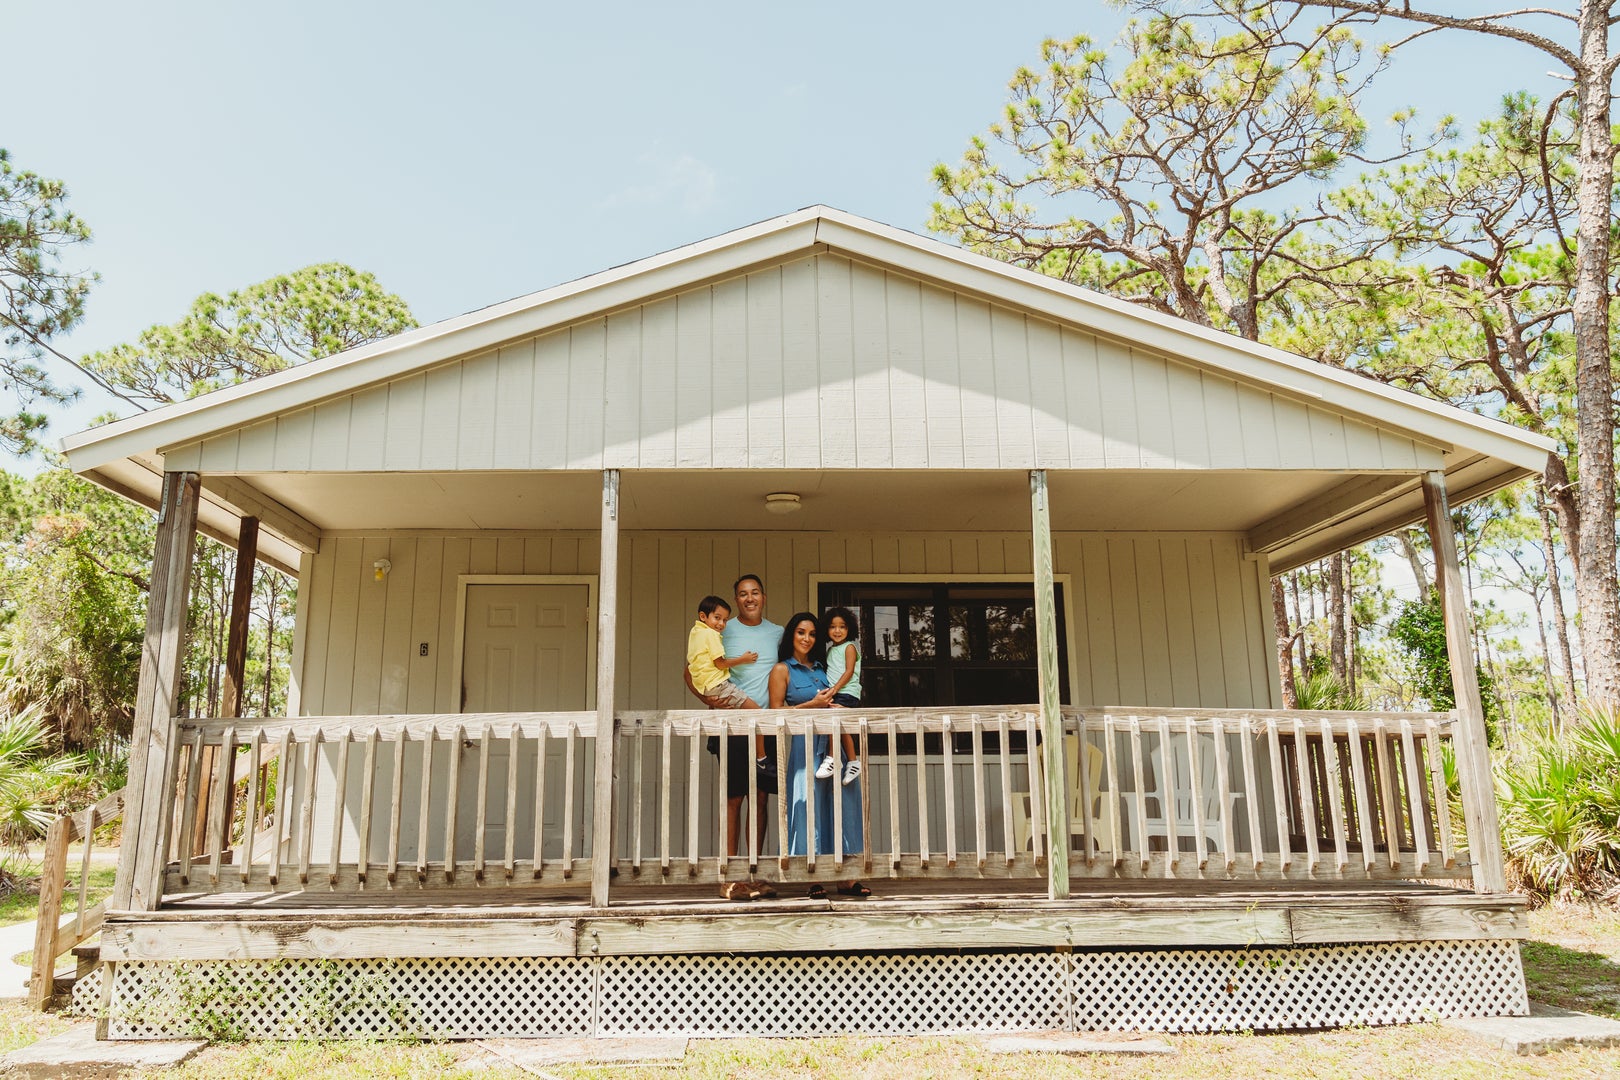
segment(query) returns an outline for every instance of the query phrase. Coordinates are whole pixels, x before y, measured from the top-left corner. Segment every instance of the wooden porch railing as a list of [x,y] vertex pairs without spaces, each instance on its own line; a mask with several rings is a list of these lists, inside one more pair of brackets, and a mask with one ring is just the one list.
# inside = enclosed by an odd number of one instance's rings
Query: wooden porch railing
[[[588,858],[592,795],[587,770],[594,751],[595,713],[552,713],[329,717],[257,720],[182,720],[180,760],[165,893],[432,888],[487,884],[577,884],[576,864]],[[207,787],[213,805],[199,808],[203,769],[211,760],[218,774]],[[239,760],[247,776],[244,798],[230,775]],[[207,839],[196,844],[193,821],[206,821]],[[502,811],[491,814],[490,791],[500,790]],[[259,790],[261,778],[275,789],[271,798]]]
[[[686,711],[620,713],[615,722],[614,889],[650,884],[716,883],[759,874],[776,880],[1042,878],[1051,846],[1066,850],[1070,877],[1247,880],[1467,879],[1472,871],[1455,831],[1443,757],[1456,725],[1452,714],[1098,708],[1063,710],[1063,754],[1047,752],[1034,706],[958,710]],[[513,885],[586,886],[597,792],[592,782],[595,713],[183,721],[165,892],[429,889]],[[710,736],[774,737],[779,785],[785,793],[789,739],[824,735],[835,748],[844,734],[855,736],[863,763],[858,804],[834,797],[830,816],[811,798],[804,818],[810,853],[784,854],[789,799],[767,800],[768,835],[743,828],[737,856],[724,855],[726,739],[717,760],[705,747]],[[1044,771],[1062,769],[1069,819],[1047,828]],[[846,813],[859,813],[865,842],[818,855],[815,837],[843,838]],[[214,768],[209,806],[200,806],[204,763]],[[841,787],[810,775],[812,790]],[[207,823],[199,844],[193,822]]]
[[[47,1007],[54,993],[54,972],[57,958],[99,932],[107,907],[105,899],[91,907],[87,902],[95,829],[123,817],[125,791],[120,789],[79,813],[57,817],[47,829],[40,880],[39,904],[29,986],[28,1004],[37,1009]],[[81,837],[84,843],[81,856],[76,909],[70,921],[61,920],[70,844]]]

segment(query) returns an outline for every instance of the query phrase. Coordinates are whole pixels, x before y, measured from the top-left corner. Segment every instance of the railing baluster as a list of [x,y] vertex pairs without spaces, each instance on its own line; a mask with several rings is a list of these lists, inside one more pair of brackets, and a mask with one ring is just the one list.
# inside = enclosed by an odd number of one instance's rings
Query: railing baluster
[[1244,779],[1244,796],[1249,834],[1249,848],[1254,871],[1260,873],[1264,864],[1264,847],[1261,828],[1260,805],[1261,800],[1257,780],[1257,770],[1255,762],[1255,734],[1250,716],[1245,715],[1239,720],[1240,753]]
[[288,792],[292,785],[292,731],[288,728],[283,730],[278,749],[277,779],[274,814],[272,825],[274,832],[270,855],[269,882],[273,889],[279,882],[283,837],[290,837],[290,828],[287,822],[286,809],[289,796]]
[[1224,719],[1213,717],[1215,767],[1217,786],[1218,813],[1220,817],[1221,851],[1224,858],[1226,872],[1230,874],[1235,867],[1235,828],[1232,819],[1232,809],[1233,801],[1230,788],[1229,763],[1229,749],[1227,745],[1227,733]]
[[862,765],[860,784],[863,849],[863,876],[870,876],[873,871],[873,842],[871,833],[870,794],[872,775],[867,757],[870,738],[869,725],[867,718],[863,716],[859,722],[859,739],[858,758]]
[[1408,806],[1416,850],[1415,861],[1415,871],[1420,877],[1428,865],[1430,848],[1427,824],[1422,803],[1423,785],[1420,778],[1412,728],[1410,722],[1404,719],[1401,722],[1401,739],[1402,755],[1406,768]]
[[660,834],[659,845],[661,874],[666,881],[670,875],[671,863],[670,836],[672,761],[672,732],[670,723],[666,717],[660,724],[661,761],[660,782]]
[[953,718],[947,714],[942,721],[942,750],[944,807],[946,834],[947,867],[954,869],[957,864],[958,854],[955,807],[954,743]]
[[819,843],[818,819],[816,812],[816,793],[817,789],[814,720],[804,720],[803,725],[804,741],[803,775],[805,786],[806,871],[814,874]]
[[358,838],[357,877],[359,883],[363,888],[369,877],[372,823],[375,793],[375,771],[379,733],[378,729],[374,724],[367,733],[362,764],[361,814]]
[[[564,879],[572,879],[574,859],[575,794],[575,777],[578,731],[577,723],[570,720],[565,745],[564,779],[563,847],[562,854]],[[600,798],[610,797],[610,793],[597,792],[595,797]]]
[[315,803],[317,783],[317,762],[319,748],[323,741],[324,733],[317,729],[305,743],[303,759],[302,793],[299,832],[299,881],[301,885],[308,885],[311,862]]
[[974,784],[975,834],[977,865],[982,872],[987,862],[987,844],[986,795],[984,789],[983,732],[982,717],[977,713],[972,713],[971,718],[972,753]]
[[1320,723],[1324,749],[1324,769],[1327,775],[1330,812],[1334,833],[1337,872],[1342,875],[1348,867],[1347,836],[1347,826],[1344,802],[1344,794],[1341,788],[1339,758],[1337,744],[1329,721],[1325,717]]
[[460,771],[463,742],[465,737],[463,724],[453,725],[448,746],[446,812],[445,818],[444,873],[446,882],[454,882],[457,870],[456,834],[458,828]]
[[1438,727],[1433,719],[1426,721],[1425,740],[1434,799],[1433,809],[1440,841],[1443,866],[1448,869],[1455,867],[1455,854],[1449,814],[1448,791],[1445,776]]
[[489,766],[491,755],[492,725],[485,720],[479,742],[478,773],[475,788],[476,793],[474,859],[474,878],[476,882],[483,882],[486,866],[487,837],[487,803]]
[[634,720],[633,732],[630,737],[634,740],[635,751],[633,763],[632,815],[631,826],[632,872],[639,877],[642,863],[644,789],[644,769],[643,760],[645,747],[642,721],[639,717]]
[[1292,722],[1298,787],[1309,871],[1315,874],[1320,860],[1316,811],[1314,778],[1312,774],[1313,764],[1302,721],[1296,717]]
[[891,716],[888,721],[887,742],[889,815],[891,838],[890,860],[891,866],[891,876],[897,876],[901,866],[900,779],[897,751],[898,729],[895,719]]
[[[431,819],[430,809],[431,783],[433,760],[433,749],[437,734],[436,726],[429,726],[425,732],[422,741],[422,768],[417,840],[418,847],[416,871],[419,882],[425,883],[427,878]],[[454,767],[453,753],[450,767]]]
[[841,871],[845,856],[843,838],[843,803],[841,785],[841,769],[836,764],[841,757],[841,726],[835,711],[830,717],[832,725],[828,744],[829,754],[834,757],[835,763],[834,773],[829,782],[832,792],[833,819],[832,823],[833,837],[833,859],[835,868]]
[[1278,831],[1279,864],[1282,871],[1286,872],[1292,864],[1291,839],[1288,824],[1288,811],[1285,787],[1285,779],[1277,720],[1267,719],[1266,725],[1269,747],[1269,759],[1271,767],[1275,817]]
[[345,729],[338,738],[338,753],[335,771],[333,810],[328,878],[328,887],[335,887],[341,858],[341,845],[347,782],[347,771],[351,734],[350,730]]
[[[1125,807],[1118,800],[1118,770],[1115,722],[1112,716],[1105,714],[1103,720],[1105,766],[1111,797],[1115,802],[1110,819],[1111,863],[1116,870],[1122,865],[1123,853],[1120,818]],[[1032,800],[1038,805],[1040,794],[1032,794]]]
[[193,858],[194,823],[196,816],[196,806],[199,796],[201,774],[203,770],[202,753],[204,738],[203,732],[199,728],[195,733],[187,763],[187,778],[185,799],[181,809],[182,819],[178,857],[180,872],[180,882],[182,886],[189,885]]
[[1055,750],[1044,748],[1038,733],[1038,711],[1025,712],[1026,746],[1026,769],[1030,802],[1031,840],[1032,863],[1037,867],[1042,866],[1048,839],[1045,826],[1046,798],[1044,783],[1044,764],[1047,754],[1058,753],[1058,761],[1062,760],[1061,746]]
[[1160,812],[1165,823],[1167,848],[1166,876],[1174,876],[1180,860],[1177,812],[1176,764],[1178,755],[1174,751],[1171,728],[1167,717],[1160,715],[1157,724],[1160,747],[1160,759],[1163,766],[1163,775],[1156,778],[1161,794]]
[[[731,825],[728,812],[729,806],[729,762],[729,727],[723,713],[718,746],[717,819],[717,852],[718,880],[722,883],[727,882],[729,870],[728,858],[730,854],[728,836]],[[752,777],[749,790],[754,791]]]
[[698,873],[699,866],[700,776],[700,752],[703,741],[700,726],[695,725],[692,733],[688,738],[688,752],[689,760],[687,800],[688,808],[688,876],[695,877]]
[[[1093,804],[1100,793],[1091,789],[1089,760],[1090,750],[1088,743],[1086,716],[1082,714],[1077,718],[1076,727],[1078,774],[1076,781],[1080,800],[1079,817],[1082,824],[1084,857],[1088,867],[1094,866],[1096,849],[1100,846],[1096,843]],[[1070,818],[1075,817],[1075,808],[1070,809]]]
[[930,838],[927,791],[927,767],[925,757],[925,737],[922,725],[919,721],[915,738],[915,756],[917,774],[918,828],[920,867],[926,874],[930,861]]
[[404,757],[407,744],[405,728],[400,728],[391,740],[392,773],[390,789],[389,830],[386,877],[387,884],[392,886],[396,883],[399,861],[401,822],[403,811],[403,777]]
[[548,724],[542,723],[536,735],[536,769],[535,806],[532,851],[532,879],[539,880],[543,872],[544,851],[545,797],[547,765]]
[[[782,718],[775,719],[775,734],[778,794],[776,799],[778,832],[779,871],[785,874],[789,865],[789,852],[787,821],[787,805],[790,795],[791,785],[787,765],[790,748],[790,729]],[[725,782],[722,775],[721,781],[722,787]]]
[[997,716],[998,753],[1002,810],[1003,853],[1007,865],[1012,866],[1016,858],[1013,823],[1011,754],[1009,742],[1010,728],[1007,715],[1003,713]]
[[248,786],[245,807],[243,852],[240,870],[240,881],[245,887],[249,882],[254,859],[255,841],[259,815],[260,781],[259,775],[261,759],[262,731],[256,728],[249,741],[248,770]]
[[209,884],[217,887],[220,881],[223,851],[229,845],[234,807],[234,785],[231,780],[235,749],[235,725],[227,727],[223,733],[218,755],[215,760],[216,767],[213,788],[219,801],[218,809],[209,808],[208,823],[209,830],[208,843],[210,856],[209,871]]
[[519,766],[521,743],[521,729],[518,721],[513,721],[509,729],[507,752],[506,802],[504,816],[503,875],[510,882],[515,878],[515,862],[518,800]]
[[1128,724],[1134,786],[1134,803],[1136,814],[1136,841],[1139,846],[1140,869],[1145,872],[1149,868],[1150,858],[1147,830],[1146,798],[1140,720],[1138,716],[1130,715]]
[[746,737],[746,753],[748,784],[748,798],[746,824],[749,873],[751,877],[758,874],[759,827],[756,819],[760,812],[760,801],[758,787],[758,771],[756,764],[757,757],[756,752],[757,717],[750,715],[748,719],[748,729]]
[[1375,864],[1375,835],[1373,830],[1366,763],[1361,742],[1361,736],[1357,720],[1351,719],[1347,723],[1349,748],[1349,754],[1358,828],[1363,855],[1363,870],[1370,873]]
[[1193,835],[1199,870],[1206,869],[1208,859],[1204,820],[1201,749],[1194,719],[1189,716],[1184,721],[1185,736],[1188,743],[1189,788],[1193,822]]
[[1403,836],[1398,807],[1398,781],[1391,764],[1389,750],[1389,738],[1385,721],[1381,719],[1375,721],[1375,751],[1378,764],[1389,866],[1392,871],[1400,869],[1400,847]]

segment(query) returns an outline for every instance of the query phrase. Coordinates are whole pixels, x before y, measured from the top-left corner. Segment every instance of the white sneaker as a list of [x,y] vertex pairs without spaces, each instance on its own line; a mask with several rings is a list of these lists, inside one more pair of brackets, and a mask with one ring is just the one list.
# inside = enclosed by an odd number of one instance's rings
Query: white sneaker
[[836,764],[832,755],[827,755],[822,758],[815,772],[816,779],[826,779],[830,778],[834,775],[836,768]]
[[841,782],[843,786],[847,786],[857,779],[861,773],[861,763],[857,760],[852,760],[847,763],[843,773]]

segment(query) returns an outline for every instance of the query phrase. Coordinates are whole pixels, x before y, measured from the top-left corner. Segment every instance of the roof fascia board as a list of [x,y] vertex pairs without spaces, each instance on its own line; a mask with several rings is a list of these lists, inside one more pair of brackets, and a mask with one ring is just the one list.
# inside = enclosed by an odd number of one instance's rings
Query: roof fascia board
[[[817,228],[817,239],[834,252],[851,255],[1029,310],[1060,322],[1079,323],[1096,332],[1177,359],[1189,360],[1311,402],[1365,417],[1447,448],[1456,443],[1538,472],[1555,445],[1551,439],[1345,371],[1147,309],[909,233],[830,211]],[[1086,317],[1076,319],[1073,307],[1077,302],[1089,310]]]
[[458,357],[475,353],[710,280],[818,250],[814,237],[816,217],[802,211],[668,252],[342,353],[63,438],[61,445],[75,471],[90,469],[106,462],[152,450],[154,445],[176,446],[341,395]]

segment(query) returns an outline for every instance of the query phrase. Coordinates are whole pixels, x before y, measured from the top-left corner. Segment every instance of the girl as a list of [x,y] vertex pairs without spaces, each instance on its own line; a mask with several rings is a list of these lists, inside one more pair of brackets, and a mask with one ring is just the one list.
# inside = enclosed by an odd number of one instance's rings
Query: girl
[[[858,642],[859,632],[857,618],[849,608],[833,607],[826,612],[821,622],[820,637],[825,644],[825,666],[828,680],[834,693],[833,705],[848,708],[858,708],[861,704],[861,659]],[[861,766],[853,736],[846,731],[842,736],[845,765],[841,781],[844,786],[859,778]],[[837,763],[829,752],[820,761],[816,774],[821,779],[833,777]]]

